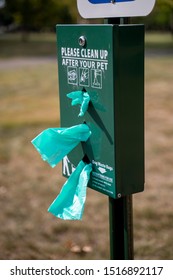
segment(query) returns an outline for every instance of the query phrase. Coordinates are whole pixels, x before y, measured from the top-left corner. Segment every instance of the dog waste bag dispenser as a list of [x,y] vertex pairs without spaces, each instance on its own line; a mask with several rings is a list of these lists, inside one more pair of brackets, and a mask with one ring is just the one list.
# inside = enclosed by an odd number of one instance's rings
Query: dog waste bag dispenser
[[[82,158],[83,158],[92,164],[92,171],[89,183],[89,187],[111,197],[116,198],[142,191],[144,187],[144,25],[108,25],[57,25],[57,39],[59,79],[60,111],[61,127],[69,127],[83,123],[87,124],[91,131],[91,135],[89,139],[79,145],[63,159],[62,173],[65,177],[69,177]],[[81,113],[83,105],[86,109]]]

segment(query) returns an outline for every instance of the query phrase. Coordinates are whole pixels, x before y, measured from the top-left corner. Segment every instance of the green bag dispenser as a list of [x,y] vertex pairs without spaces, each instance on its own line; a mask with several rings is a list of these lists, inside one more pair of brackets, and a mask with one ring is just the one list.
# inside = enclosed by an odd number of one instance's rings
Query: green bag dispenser
[[[87,142],[82,142],[67,155],[63,160],[62,172],[65,177],[69,177],[82,158],[85,156],[92,165],[92,171],[90,175],[89,187],[114,198],[119,198],[123,196],[143,191],[144,187],[144,25],[106,25],[57,25],[58,72],[59,76],[60,112],[61,127],[69,127],[83,123],[89,127],[91,134]],[[69,93],[78,92],[76,101],[75,95]],[[85,109],[81,112],[82,105]]]

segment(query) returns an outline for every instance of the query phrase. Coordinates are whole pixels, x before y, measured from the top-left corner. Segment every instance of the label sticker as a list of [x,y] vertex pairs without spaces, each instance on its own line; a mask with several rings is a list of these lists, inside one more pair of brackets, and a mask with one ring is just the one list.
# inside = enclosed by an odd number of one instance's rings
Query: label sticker
[[106,192],[106,193],[113,194],[113,186],[114,182],[113,177],[113,167],[110,166],[106,164],[92,160],[93,171],[92,174],[92,187],[95,187],[102,190]]

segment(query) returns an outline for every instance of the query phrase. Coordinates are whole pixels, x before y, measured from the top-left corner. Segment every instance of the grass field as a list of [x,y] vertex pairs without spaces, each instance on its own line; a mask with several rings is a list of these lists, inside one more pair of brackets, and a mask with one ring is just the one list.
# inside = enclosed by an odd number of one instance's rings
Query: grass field
[[55,55],[56,53],[56,37],[55,33],[49,34],[45,33],[37,34],[29,34],[28,37],[28,41],[23,41],[22,38],[22,34],[10,34],[6,33],[8,34],[0,34],[0,51],[1,49],[0,56],[2,58],[23,57],[30,57],[37,56],[35,57],[48,56]]
[[[20,59],[16,61],[17,50],[14,43],[10,57],[14,63],[1,66],[4,63],[9,62],[9,50],[12,46],[8,43],[5,39],[2,47],[0,40],[0,112],[0,203],[1,207],[0,218],[0,259],[109,259],[108,197],[88,189],[86,205],[82,221],[64,221],[57,219],[47,212],[47,208],[57,195],[65,179],[61,175],[61,164],[52,169],[42,161],[30,142],[39,132],[48,127],[59,127],[59,112],[57,66],[56,59],[38,60],[34,63],[21,63]],[[173,93],[173,55],[146,57],[145,69],[146,73],[145,99],[146,141],[146,177],[145,192],[134,195],[134,237],[135,259],[173,259],[173,243],[172,239],[173,223],[173,206],[172,202],[173,194]],[[55,56],[54,49],[49,52],[44,49],[43,54]],[[39,47],[38,43],[34,53],[32,48],[32,57],[37,56]],[[26,52],[23,57],[29,57]],[[49,49],[52,45],[52,38],[50,44]]]
[[[0,34],[0,58],[26,57],[30,57],[37,56],[35,57],[49,56],[56,55],[56,37],[55,33],[48,34],[46,33],[37,34],[32,33],[28,35],[28,42],[22,41],[22,34]],[[171,33],[146,33],[145,40],[147,48],[154,49],[157,51],[165,49],[169,51],[173,49],[173,41]]]

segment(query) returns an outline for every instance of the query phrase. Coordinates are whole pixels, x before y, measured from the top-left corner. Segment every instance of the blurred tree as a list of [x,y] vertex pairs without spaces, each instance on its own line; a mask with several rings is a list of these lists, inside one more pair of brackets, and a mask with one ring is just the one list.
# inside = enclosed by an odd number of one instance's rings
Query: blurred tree
[[145,23],[147,31],[148,30],[168,30],[172,32],[173,34],[173,0],[156,0],[156,3],[154,8],[152,12],[147,17],[132,19],[132,22],[137,22],[137,23],[141,22]]
[[173,33],[173,0],[158,0],[158,5],[160,5],[162,11],[163,8],[167,9],[167,11],[169,19],[169,25],[172,35]]
[[12,24],[14,20],[13,17],[12,13],[9,11],[8,11],[5,0],[4,1],[0,1],[0,27],[2,26],[7,27],[11,24]]
[[0,15],[3,15],[4,19],[7,15],[11,15],[11,20],[17,24],[24,32],[33,31],[38,31],[47,29],[51,30],[55,27],[56,23],[71,23],[75,21],[75,17],[70,11],[70,7],[67,3],[67,1],[49,0],[6,0],[6,6],[1,10]]
[[[26,32],[31,31],[35,31],[54,30],[56,23],[72,23],[76,22],[80,20],[79,14],[77,10],[77,1],[75,0],[16,0],[6,0],[6,6],[0,10],[0,25],[4,25],[8,26],[13,22],[22,30],[26,33]],[[144,22],[147,29],[164,30],[170,30],[173,34],[173,0],[157,0],[155,7],[152,13],[148,16],[144,18],[132,18],[132,22]]]

